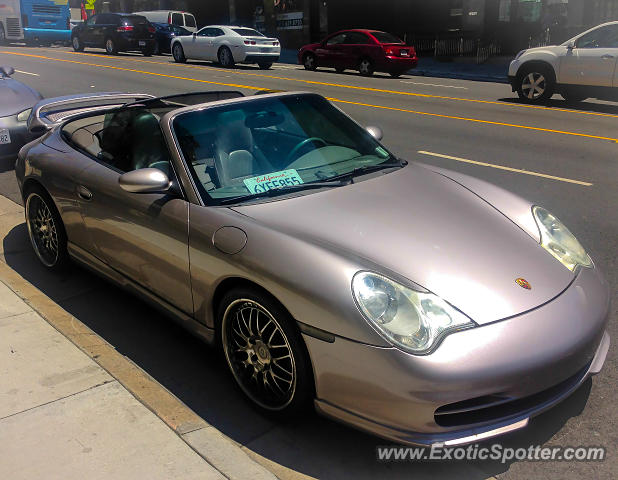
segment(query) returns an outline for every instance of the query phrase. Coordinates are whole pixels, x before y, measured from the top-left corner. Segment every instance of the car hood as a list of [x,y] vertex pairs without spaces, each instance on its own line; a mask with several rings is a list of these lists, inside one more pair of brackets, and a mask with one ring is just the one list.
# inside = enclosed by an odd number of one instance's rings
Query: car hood
[[11,78],[2,78],[0,81],[0,98],[3,100],[0,103],[0,116],[4,116],[13,115],[29,108],[43,98],[40,94],[26,85]]
[[[403,169],[345,186],[278,201],[235,207],[237,211],[283,233],[324,245],[357,257],[360,266],[394,272],[431,291],[455,306],[479,324],[484,324],[510,317],[535,308],[557,296],[572,282],[574,275],[547,252],[532,238],[508,218],[474,193],[446,177],[417,165],[411,164]],[[521,288],[514,280],[525,277],[532,289]]]

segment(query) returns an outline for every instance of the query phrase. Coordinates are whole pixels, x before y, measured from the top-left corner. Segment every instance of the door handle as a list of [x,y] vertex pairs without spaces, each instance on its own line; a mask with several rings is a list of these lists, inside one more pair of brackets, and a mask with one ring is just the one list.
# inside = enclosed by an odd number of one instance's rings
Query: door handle
[[610,54],[606,54],[601,57],[603,59],[613,59],[614,57],[614,56]]
[[78,186],[77,189],[77,196],[83,200],[87,201],[91,200],[93,196],[91,192],[86,188],[82,186]]

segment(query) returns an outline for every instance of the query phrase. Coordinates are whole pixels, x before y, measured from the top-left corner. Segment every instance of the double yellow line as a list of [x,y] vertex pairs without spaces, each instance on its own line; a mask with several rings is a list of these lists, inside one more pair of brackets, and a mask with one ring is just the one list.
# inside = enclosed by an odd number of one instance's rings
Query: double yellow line
[[[509,123],[457,116],[433,113],[401,108],[350,101],[330,97],[330,101],[339,103],[406,113],[470,122],[542,132],[609,141],[618,143],[618,138],[609,137],[566,131]],[[121,71],[201,83],[236,88],[255,90],[262,90],[269,87],[264,87],[206,80],[135,69],[110,65],[98,64],[73,60],[56,58],[39,55],[8,51],[0,51],[1,53],[58,62],[68,63]],[[335,86],[339,85],[320,82],[307,81],[303,80],[303,82]],[[360,89],[389,92],[385,90],[373,89],[366,87],[349,87]],[[448,97],[434,96],[434,98],[454,98]],[[268,77],[272,79],[281,77]],[[159,64],[162,62],[151,62]]]

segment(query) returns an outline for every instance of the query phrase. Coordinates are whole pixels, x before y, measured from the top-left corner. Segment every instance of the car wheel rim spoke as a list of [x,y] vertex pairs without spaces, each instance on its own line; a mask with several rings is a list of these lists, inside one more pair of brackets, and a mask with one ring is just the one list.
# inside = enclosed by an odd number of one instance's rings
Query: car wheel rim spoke
[[248,396],[257,404],[269,410],[280,410],[289,404],[294,395],[296,384],[296,366],[291,346],[281,326],[271,314],[257,303],[250,300],[238,300],[230,305],[225,312],[223,322],[223,338],[226,357],[236,380]]
[[35,252],[44,264],[48,266],[52,266],[57,262],[59,251],[59,245],[57,229],[52,213],[45,201],[35,194],[28,199],[27,210],[28,229]]

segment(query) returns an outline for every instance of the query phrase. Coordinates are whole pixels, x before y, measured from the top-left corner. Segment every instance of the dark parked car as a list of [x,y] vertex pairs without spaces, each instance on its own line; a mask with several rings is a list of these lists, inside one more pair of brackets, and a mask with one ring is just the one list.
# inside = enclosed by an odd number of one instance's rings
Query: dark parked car
[[357,69],[361,75],[370,76],[376,71],[390,73],[394,78],[417,66],[418,61],[414,47],[406,45],[402,40],[391,34],[373,30],[355,29],[353,30],[339,31],[329,36],[320,43],[305,45],[298,51],[298,61],[308,70],[314,70],[318,67],[331,67],[340,73],[347,69]]
[[172,39],[178,36],[189,36],[193,33],[184,28],[176,25],[161,23],[152,23],[156,30],[155,35],[155,41],[154,54],[171,53],[171,43]]
[[73,27],[71,38],[72,44],[75,51],[83,51],[85,47],[93,47],[104,48],[108,54],[116,54],[121,51],[140,51],[147,56],[152,54],[155,48],[155,29],[145,17],[139,15],[116,13],[101,13],[90,18],[81,24]]
[[33,105],[43,98],[41,94],[30,87],[10,77],[14,72],[13,67],[0,66],[0,172],[4,171],[13,167],[19,149],[31,139],[27,127],[27,121],[32,109]]

